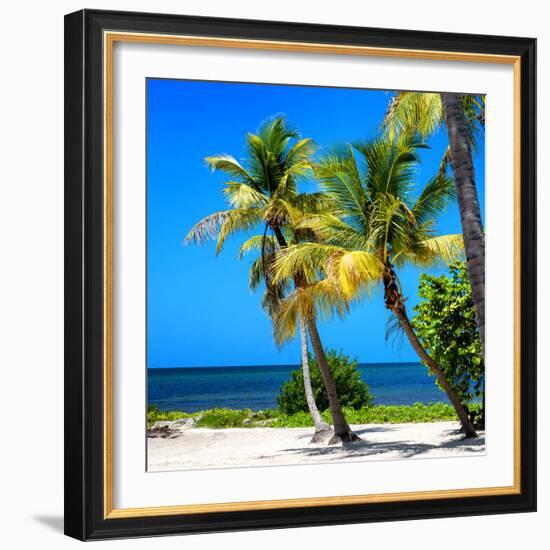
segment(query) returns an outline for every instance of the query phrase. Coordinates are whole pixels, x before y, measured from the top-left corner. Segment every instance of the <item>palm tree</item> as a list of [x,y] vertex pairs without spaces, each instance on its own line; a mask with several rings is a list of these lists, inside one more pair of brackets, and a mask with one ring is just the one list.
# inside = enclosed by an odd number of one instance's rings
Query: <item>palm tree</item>
[[[290,280],[294,281],[294,289],[278,302],[273,314],[275,339],[280,343],[294,336],[298,324],[301,335],[305,334],[306,327],[310,337],[313,350],[317,360],[317,364],[327,392],[329,407],[333,421],[334,434],[328,441],[329,445],[354,441],[360,438],[352,431],[343,414],[335,385],[317,327],[316,320],[320,317],[330,317],[336,312],[342,316],[347,312],[350,300],[343,296],[339,289],[330,278],[316,278],[317,271],[298,267],[284,277],[280,277],[272,284],[279,285],[286,285]],[[278,256],[295,245],[291,241],[289,246],[280,249],[269,267],[274,271]],[[302,353],[307,355],[307,348],[304,343],[304,335],[302,337]],[[322,439],[326,436],[322,432],[312,440]],[[308,380],[309,390],[312,394],[311,381]],[[297,238],[296,242],[304,242]]]
[[306,400],[310,414],[314,423],[315,431],[311,441],[313,443],[322,441],[327,437],[332,435],[332,430],[323,420],[316,404],[312,387],[309,360],[309,351],[306,324],[301,316],[299,322],[299,327],[301,343],[301,350],[302,370]]
[[[264,228],[261,243],[260,265],[267,291],[268,301],[263,303],[273,311],[280,297],[270,279],[270,261],[265,247],[269,237],[281,249],[288,247],[284,232],[296,212],[303,214],[319,212],[319,206],[327,199],[320,193],[298,193],[298,182],[311,173],[312,165],[311,159],[316,147],[310,138],[301,139],[297,131],[289,128],[282,116],[263,122],[257,134],[249,133],[246,138],[247,160],[243,165],[232,156],[224,154],[205,159],[213,171],[220,170],[232,178],[225,183],[224,193],[231,206],[229,209],[209,215],[196,224],[187,235],[186,242],[200,243],[213,238],[217,239],[216,253],[220,253],[226,240],[234,232],[247,231],[260,225]],[[318,336],[314,318],[308,319],[307,327],[312,338],[312,343],[319,365],[323,364],[323,347],[314,338]],[[331,409],[335,426],[341,427],[343,414],[339,403],[332,393]],[[324,384],[335,386],[329,371]]]
[[447,129],[449,144],[442,161],[441,170],[444,171],[450,161],[453,170],[459,206],[469,276],[482,347],[485,348],[485,242],[472,158],[472,148],[476,147],[477,139],[485,124],[485,96],[466,95],[451,93],[439,93],[397,92],[391,101],[385,118],[384,125],[391,138],[401,131],[410,134],[418,134],[424,139],[445,123]]
[[[251,264],[249,279],[250,290],[256,290],[262,282],[266,284],[262,304],[263,309],[267,311],[273,321],[275,341],[280,345],[287,339],[295,334],[296,319],[294,319],[294,330],[283,334],[278,322],[281,303],[289,289],[287,282],[279,282],[275,285],[272,281],[266,283],[269,279],[269,272],[276,256],[278,245],[277,240],[264,234],[265,235],[252,237],[242,245],[239,254],[241,258],[252,249],[257,247],[260,251],[260,256]],[[308,334],[304,318],[300,316],[298,321],[301,344],[302,373],[304,382],[304,390],[307,404],[315,429],[311,442],[316,443],[330,438],[333,434],[332,429],[323,420],[315,401],[311,380],[309,360]],[[283,237],[288,240],[288,235]]]
[[[383,282],[385,306],[395,317],[421,360],[435,376],[455,409],[467,438],[476,435],[465,409],[442,371],[425,350],[415,333],[408,317],[405,304],[406,300],[396,269],[406,264],[428,267],[440,262],[449,262],[460,255],[463,248],[462,235],[437,235],[436,226],[437,216],[454,196],[453,180],[441,172],[428,182],[417,197],[413,197],[414,170],[419,160],[417,150],[424,146],[418,141],[403,135],[396,140],[379,140],[338,151],[322,159],[315,171],[320,183],[335,204],[333,213],[306,217],[299,226],[313,230],[319,241],[296,245],[282,251],[275,263],[274,281],[282,280],[297,269],[311,270],[322,269],[328,280],[337,285],[344,296],[350,299],[368,291],[375,282]],[[358,160],[358,156],[364,160],[363,166]]]

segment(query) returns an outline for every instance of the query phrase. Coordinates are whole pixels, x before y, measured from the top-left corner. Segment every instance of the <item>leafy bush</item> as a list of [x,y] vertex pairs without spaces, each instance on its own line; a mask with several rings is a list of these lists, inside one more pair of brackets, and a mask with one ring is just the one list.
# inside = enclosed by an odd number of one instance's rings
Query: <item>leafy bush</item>
[[420,279],[419,294],[421,301],[414,309],[416,314],[412,321],[413,327],[428,352],[443,371],[461,401],[469,411],[471,420],[477,428],[484,429],[484,409],[474,411],[470,402],[478,398],[483,402],[484,386],[484,364],[482,356],[477,324],[475,318],[471,288],[465,264],[461,261],[450,266],[450,275],[434,276],[423,274]]
[[[342,406],[355,410],[373,405],[374,397],[370,394],[368,386],[361,379],[357,360],[351,361],[349,357],[334,350],[328,350],[326,354],[328,363],[336,386],[336,390]],[[285,414],[290,415],[301,412],[308,412],[308,408],[305,394],[302,370],[301,368],[292,372],[290,380],[281,387],[277,402],[281,411]],[[312,387],[316,403],[320,411],[328,410],[329,406],[328,396],[315,358],[310,354],[309,358]]]

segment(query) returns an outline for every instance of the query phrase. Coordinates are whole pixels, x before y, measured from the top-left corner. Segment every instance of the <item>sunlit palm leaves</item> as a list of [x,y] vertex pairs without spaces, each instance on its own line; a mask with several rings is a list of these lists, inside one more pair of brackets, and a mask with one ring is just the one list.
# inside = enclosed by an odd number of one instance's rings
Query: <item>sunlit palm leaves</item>
[[349,301],[343,300],[340,288],[330,279],[321,279],[300,287],[296,287],[285,296],[278,306],[277,313],[274,317],[274,332],[277,342],[281,343],[295,335],[299,317],[306,319],[324,319],[332,317],[335,313],[343,315],[348,311]]
[[[391,141],[401,134],[405,134],[409,136],[420,136],[424,141],[445,123],[442,102],[440,93],[412,92],[395,92],[388,106],[383,123],[383,127]],[[471,144],[475,148],[482,134],[485,123],[485,95],[463,94],[462,99],[462,104],[467,121]]]
[[186,238],[187,242],[201,243],[209,239],[217,238],[217,253],[221,250],[226,239],[233,233],[249,230],[261,223],[267,223],[270,227],[281,226],[298,217],[296,210],[312,211],[316,197],[305,197],[297,193],[297,182],[311,173],[311,157],[316,147],[310,139],[300,139],[297,130],[289,129],[283,117],[276,117],[262,124],[257,133],[248,133],[246,137],[246,160],[240,162],[231,155],[225,154],[208,157],[205,162],[214,171],[222,171],[231,179],[225,183],[223,193],[232,209],[209,215],[195,225]]
[[437,236],[436,219],[454,197],[453,179],[443,173],[429,180],[416,198],[413,193],[419,159],[417,150],[425,146],[414,137],[401,136],[397,140],[382,139],[341,149],[322,158],[315,168],[315,173],[333,205],[332,212],[306,216],[298,223],[298,228],[308,228],[316,237],[310,242],[298,244],[280,252],[275,262],[274,280],[279,281],[289,277],[298,269],[331,280],[340,290],[343,297],[348,300],[368,291],[371,285],[381,280],[384,268],[388,264],[402,265],[409,263],[425,267],[453,260],[462,253],[461,235]]
[[[442,102],[440,93],[410,92],[396,92],[389,103],[382,126],[389,139],[393,140],[402,135],[409,137],[417,136],[425,140],[442,126],[445,122]],[[473,150],[477,150],[480,139],[483,134],[485,123],[485,95],[479,95],[463,94],[462,99],[462,104],[467,122],[467,128],[470,144]],[[450,163],[450,147],[445,150],[441,163],[439,173],[445,173]]]
[[262,304],[274,322],[276,340],[281,341],[293,334],[297,321],[283,324],[287,327],[279,336],[277,328],[283,325],[274,321],[280,313],[280,302],[297,281],[306,289],[297,289],[291,300],[298,304],[294,297],[299,295],[301,304],[308,298],[313,300],[309,307],[303,307],[304,313],[318,307],[322,310],[327,297],[318,293],[327,283],[319,285],[318,270],[303,265],[287,277],[273,281],[271,272],[279,251],[289,245],[310,240],[313,234],[311,228],[298,225],[306,216],[319,215],[333,210],[334,202],[327,193],[298,193],[298,182],[312,176],[312,158],[317,146],[308,138],[301,139],[296,130],[289,127],[283,117],[276,117],[262,124],[257,133],[249,133],[246,137],[246,158],[242,162],[227,154],[208,157],[205,161],[213,171],[223,171],[230,179],[224,185],[223,193],[231,209],[209,215],[195,225],[187,235],[186,242],[202,243],[211,239],[217,240],[216,252],[220,253],[227,238],[236,232],[246,232],[261,226],[263,234],[250,237],[240,248],[240,258],[251,252],[258,254],[250,266],[249,283],[252,290],[266,284]]
[[222,211],[212,214],[204,218],[200,221],[190,230],[185,239],[186,242],[193,242],[200,244],[212,239],[217,239],[216,253],[221,252],[226,239],[233,233],[240,231],[246,231],[256,226],[262,219],[262,209],[257,207],[247,207]]
[[443,124],[443,113],[440,93],[404,92],[396,92],[393,96],[388,106],[384,120],[383,125],[388,134],[389,139],[393,140],[400,134],[405,133],[409,135],[418,135],[424,140]]

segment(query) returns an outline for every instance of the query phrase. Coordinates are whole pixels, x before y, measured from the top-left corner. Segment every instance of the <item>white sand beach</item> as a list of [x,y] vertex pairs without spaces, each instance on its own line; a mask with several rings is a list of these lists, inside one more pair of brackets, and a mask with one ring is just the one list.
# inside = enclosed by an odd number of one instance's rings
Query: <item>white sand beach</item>
[[485,433],[480,431],[477,439],[464,440],[458,429],[458,422],[449,422],[353,425],[352,429],[361,437],[360,441],[342,445],[310,444],[312,428],[241,428],[219,429],[195,428],[178,430],[163,437],[148,437],[148,471],[154,471],[251,466],[286,465],[341,461],[368,461],[386,459],[416,459],[438,457],[475,456],[485,453]]

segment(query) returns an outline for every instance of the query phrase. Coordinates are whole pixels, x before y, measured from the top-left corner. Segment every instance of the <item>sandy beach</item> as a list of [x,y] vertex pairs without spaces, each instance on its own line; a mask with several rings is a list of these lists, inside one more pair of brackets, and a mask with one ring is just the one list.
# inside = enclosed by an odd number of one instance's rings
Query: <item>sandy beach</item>
[[438,457],[472,456],[485,453],[485,433],[480,431],[477,439],[464,440],[458,429],[458,422],[352,425],[353,430],[361,437],[360,441],[345,445],[330,446],[310,443],[312,428],[242,428],[220,429],[196,428],[177,430],[163,437],[148,437],[148,470],[153,471],[250,466],[286,465],[341,461],[363,461],[387,459],[416,459]]

